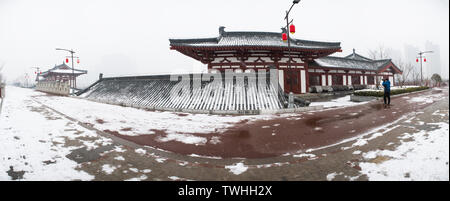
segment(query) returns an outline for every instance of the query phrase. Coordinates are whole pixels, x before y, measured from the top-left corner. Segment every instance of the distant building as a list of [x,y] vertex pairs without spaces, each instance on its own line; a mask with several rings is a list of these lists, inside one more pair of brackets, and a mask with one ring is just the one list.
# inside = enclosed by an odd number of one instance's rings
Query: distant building
[[321,86],[344,85],[378,85],[383,78],[389,78],[391,85],[395,85],[395,74],[402,74],[402,71],[393,63],[391,59],[373,60],[358,54],[353,49],[353,53],[345,57],[335,57],[329,56],[316,59],[309,63],[309,74],[310,86]]
[[86,74],[88,74],[86,70],[73,69],[64,63],[60,65],[58,65],[38,75],[38,81],[51,81],[68,82],[70,87],[76,89],[77,84],[76,82],[76,78],[81,75]]
[[428,40],[425,44],[425,50],[428,51],[433,51],[433,53],[427,54],[426,53],[425,58],[427,58],[427,62],[424,63],[424,77],[427,78],[431,78],[432,75],[436,73],[441,75],[442,77],[441,63],[440,50],[440,46],[429,41]]

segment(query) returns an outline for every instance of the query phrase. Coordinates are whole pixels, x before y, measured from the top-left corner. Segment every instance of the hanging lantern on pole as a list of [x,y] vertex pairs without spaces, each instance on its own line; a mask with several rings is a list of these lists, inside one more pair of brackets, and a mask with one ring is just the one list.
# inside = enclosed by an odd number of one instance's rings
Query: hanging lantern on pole
[[66,63],[69,63],[69,59],[67,57],[66,59]]
[[290,28],[290,33],[293,34],[295,34],[295,25],[293,24],[291,24],[289,30]]
[[80,62],[79,58],[78,60],[77,58],[77,64],[81,63]]
[[424,58],[424,62],[427,62],[427,60],[428,59]]
[[418,57],[416,60],[417,64],[419,61]]
[[282,39],[285,43],[288,39],[287,34],[286,33],[282,33]]

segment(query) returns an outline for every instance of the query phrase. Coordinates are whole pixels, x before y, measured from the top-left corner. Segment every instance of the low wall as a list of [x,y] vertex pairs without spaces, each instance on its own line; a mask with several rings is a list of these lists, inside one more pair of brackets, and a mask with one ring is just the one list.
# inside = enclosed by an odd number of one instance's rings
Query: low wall
[[5,84],[0,83],[0,98],[4,98],[5,96]]
[[[271,84],[269,79],[255,75],[240,74],[236,73],[236,76],[250,76],[238,82],[237,78],[228,78],[225,76],[220,77],[221,81],[215,82],[209,79],[210,74],[187,74],[183,76],[190,78],[190,81],[170,81],[170,75],[123,77],[103,78],[78,95],[78,97],[97,102],[149,110],[182,112],[224,115],[247,115],[270,114],[297,112],[309,110],[316,110],[319,108],[313,107],[302,107],[309,105],[306,101],[294,97],[294,103],[288,109],[289,102],[288,98],[278,85]],[[179,95],[172,98],[172,94]],[[265,82],[266,86],[260,85]],[[195,82],[199,86],[194,85]]]
[[70,88],[68,83],[66,82],[48,81],[39,81],[36,85],[36,90],[38,91],[55,94],[60,95],[68,96],[70,93]]

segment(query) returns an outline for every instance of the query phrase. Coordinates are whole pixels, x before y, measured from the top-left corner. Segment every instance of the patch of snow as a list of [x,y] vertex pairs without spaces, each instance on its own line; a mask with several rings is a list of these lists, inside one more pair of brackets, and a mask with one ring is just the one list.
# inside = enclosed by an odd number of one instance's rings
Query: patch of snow
[[155,159],[158,163],[163,163],[168,159],[166,158],[159,157]]
[[221,142],[220,139],[220,137],[216,136],[215,136],[211,137],[211,138],[209,142],[209,143],[213,144],[217,144]]
[[165,142],[172,141],[176,141],[181,142],[187,144],[202,145],[206,144],[207,140],[208,139],[204,137],[200,137],[188,134],[167,134],[166,136],[158,138],[158,141]]
[[139,169],[135,168],[129,168],[129,170],[136,173],[139,172]]
[[341,107],[346,107],[360,105],[368,103],[369,102],[354,102],[350,100],[350,95],[347,95],[347,96],[335,99],[330,101],[322,102],[311,102],[310,106],[318,106],[323,105],[324,108]]
[[125,181],[139,181],[146,180],[148,177],[145,175],[141,175],[140,177],[132,178],[124,180]]
[[122,156],[118,156],[114,158],[116,160],[123,161],[126,159]]
[[344,173],[342,172],[338,173],[334,172],[335,173],[331,173],[326,176],[327,181],[331,181],[334,180],[334,179],[336,176],[341,175]]
[[115,152],[119,152],[122,153],[126,151],[126,150],[122,148],[122,145],[118,146],[115,146],[114,150]]
[[137,148],[139,149],[135,149],[135,152],[141,155],[144,155],[148,152],[147,151],[141,148]]
[[301,158],[304,157],[309,158],[313,158],[313,159],[317,158],[315,154],[311,154],[303,153],[301,154],[293,155],[293,157]]
[[361,154],[362,152],[359,150],[354,151],[352,154],[357,155]]
[[219,159],[223,159],[221,157],[211,156],[203,156],[195,154],[191,154],[188,156],[200,158],[217,159],[215,160]]
[[241,162],[228,166],[225,166],[225,169],[229,169],[230,171],[231,172],[236,175],[239,175],[246,171],[247,171],[248,167],[249,166],[246,166]]
[[182,180],[180,177],[174,176],[169,176],[168,178],[171,180],[175,181]]
[[109,164],[106,164],[102,166],[102,171],[109,175],[113,173],[112,172],[117,168]]

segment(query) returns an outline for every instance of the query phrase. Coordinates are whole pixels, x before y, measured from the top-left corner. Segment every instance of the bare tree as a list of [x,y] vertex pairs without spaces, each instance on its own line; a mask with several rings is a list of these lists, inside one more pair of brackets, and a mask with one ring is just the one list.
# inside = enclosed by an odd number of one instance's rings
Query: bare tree
[[376,49],[373,50],[369,50],[369,57],[374,60],[378,60],[385,59],[389,58],[389,55],[387,50],[383,45],[379,45]]
[[408,80],[410,79],[411,75],[412,73],[413,75],[414,68],[413,64],[412,64],[409,62],[405,62],[401,59],[399,59],[393,62],[401,69],[403,73],[401,74],[397,74],[397,79],[400,86],[401,87],[403,87]]

